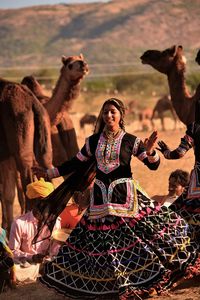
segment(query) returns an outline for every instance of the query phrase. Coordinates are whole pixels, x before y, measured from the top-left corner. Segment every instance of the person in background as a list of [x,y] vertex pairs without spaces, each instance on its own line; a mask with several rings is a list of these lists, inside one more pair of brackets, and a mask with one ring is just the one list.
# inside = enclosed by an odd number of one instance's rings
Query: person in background
[[197,260],[197,244],[190,240],[192,234],[188,225],[183,218],[165,206],[161,206],[149,198],[133,177],[131,159],[137,158],[151,170],[156,171],[160,163],[160,158],[155,149],[157,134],[155,130],[144,142],[137,136],[126,132],[124,122],[125,107],[121,100],[114,98],[110,98],[102,105],[95,129],[94,134],[86,138],[85,144],[75,157],[59,166],[46,170],[39,168],[34,169],[36,176],[42,174],[50,178],[66,175],[65,180],[51,195],[46,198],[45,206],[41,208],[41,212],[50,212],[44,216],[44,222],[54,226],[47,221],[53,221],[52,217],[58,215],[75,191],[84,191],[94,179],[94,183],[90,193],[90,205],[64,244],[60,249],[53,261],[45,263],[43,275],[38,279],[41,283],[58,291],[68,297],[76,299],[108,299],[112,298],[119,299],[142,299],[155,293],[160,294],[168,288],[181,277],[183,277],[189,266]]
[[15,285],[15,278],[14,263],[11,250],[9,248],[7,244],[6,231],[2,228],[0,226],[0,295],[3,291],[4,292],[9,288],[13,288]]
[[169,206],[182,194],[189,183],[189,179],[190,177],[189,172],[179,169],[174,170],[176,171],[171,172],[171,173],[168,180],[168,194],[166,195],[155,195],[151,198],[154,200],[158,202],[162,205]]
[[[16,276],[17,282],[31,281],[35,281],[39,275],[39,272],[42,264],[46,258],[50,258],[56,254],[57,254],[60,244],[50,238],[46,238],[50,233],[47,226],[45,227],[43,231],[40,235],[36,243],[32,243],[32,242],[37,231],[38,226],[41,220],[41,215],[37,207],[40,202],[54,190],[54,187],[52,183],[48,182],[41,178],[41,179],[27,185],[27,189],[26,194],[29,199],[30,203],[31,210],[25,214],[15,219],[12,224],[10,233],[9,242],[10,249],[12,250],[14,262],[15,262]],[[60,218],[58,218],[54,227],[56,229],[61,228]]]

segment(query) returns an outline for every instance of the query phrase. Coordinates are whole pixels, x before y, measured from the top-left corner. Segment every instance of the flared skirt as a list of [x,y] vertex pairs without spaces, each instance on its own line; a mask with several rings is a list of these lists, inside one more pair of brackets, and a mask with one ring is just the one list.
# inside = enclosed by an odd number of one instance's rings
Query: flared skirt
[[58,254],[52,261],[45,264],[44,274],[40,279],[41,283],[72,299],[108,299],[135,299],[132,297],[138,297],[143,298],[155,292],[159,294],[168,288],[182,276],[184,275],[186,271],[195,261],[197,257],[198,244],[193,238],[194,234],[192,229],[182,217],[171,209],[164,206],[158,205],[138,191],[138,212],[131,218],[124,218],[117,216],[107,216],[101,219],[91,220],[89,217],[89,211],[86,212],[63,246],[61,246]]

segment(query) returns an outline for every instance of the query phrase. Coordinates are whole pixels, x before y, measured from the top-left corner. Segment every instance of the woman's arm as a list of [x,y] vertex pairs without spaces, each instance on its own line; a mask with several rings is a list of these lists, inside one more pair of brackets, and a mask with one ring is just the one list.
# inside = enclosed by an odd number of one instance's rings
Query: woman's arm
[[81,169],[88,160],[92,157],[93,149],[93,141],[94,139],[92,135],[91,137],[87,138],[85,143],[81,150],[78,152],[76,156],[71,159],[67,161],[66,161],[59,166],[54,167],[49,169],[45,169],[40,167],[34,167],[32,168],[33,172],[37,177],[38,178],[42,177],[46,179],[47,180],[51,180],[51,179],[70,174],[72,171]]
[[177,148],[171,151],[168,146],[164,141],[159,141],[158,144],[159,148],[157,148],[163,155],[166,159],[178,159],[183,157],[187,152],[187,151],[193,147],[193,139],[190,135],[186,134],[182,139],[181,137],[181,142]]

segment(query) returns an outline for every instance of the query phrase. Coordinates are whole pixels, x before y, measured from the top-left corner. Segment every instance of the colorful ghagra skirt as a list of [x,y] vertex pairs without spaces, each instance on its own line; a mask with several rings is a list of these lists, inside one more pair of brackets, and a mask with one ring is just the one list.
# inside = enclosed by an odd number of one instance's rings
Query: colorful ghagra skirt
[[58,254],[54,260],[45,264],[44,275],[39,279],[41,283],[72,299],[130,299],[136,299],[145,297],[154,292],[158,294],[167,289],[175,282],[183,276],[188,268],[194,263],[197,258],[197,246],[196,241],[192,240],[193,232],[183,218],[167,207],[154,204],[151,200],[138,191],[138,211],[133,218],[124,218],[116,216],[108,216],[104,218],[93,220],[89,219],[89,213],[86,212],[63,246],[61,246]]

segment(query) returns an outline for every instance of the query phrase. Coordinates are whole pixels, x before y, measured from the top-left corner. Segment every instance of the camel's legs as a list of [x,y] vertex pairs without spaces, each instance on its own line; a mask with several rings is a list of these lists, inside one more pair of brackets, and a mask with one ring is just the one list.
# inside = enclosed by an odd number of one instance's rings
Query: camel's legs
[[166,131],[165,130],[164,117],[162,112],[161,114],[160,112],[159,116],[160,118],[162,131]]
[[171,109],[171,113],[174,120],[174,131],[176,129],[177,123],[177,117],[175,112],[174,109]]
[[152,128],[153,131],[155,129],[155,125],[154,121],[155,115],[155,111],[154,109],[151,117],[150,119]]
[[25,197],[22,185],[20,173],[16,171],[16,181],[17,191],[18,199],[20,206],[21,210],[21,214],[23,214],[25,211]]
[[[18,171],[19,171],[21,175],[21,179],[20,188],[21,190],[21,186],[24,193],[24,196],[25,194],[26,190],[26,186],[31,182],[33,177],[32,174],[32,169],[31,171],[32,164],[30,164],[30,166],[27,165],[22,168],[20,168],[18,162],[17,163],[18,167]],[[30,210],[30,206],[29,199],[25,196],[25,210],[26,211]],[[17,180],[15,180],[15,183],[19,184],[19,178],[17,182]]]
[[0,167],[2,186],[2,200],[1,198],[2,204],[2,227],[6,229],[9,232],[11,224],[13,220],[13,207],[15,195],[15,183],[16,179],[15,174],[15,164],[12,157],[9,159],[5,160],[0,163]]
[[76,155],[79,150],[76,133],[73,123],[71,118],[67,112],[65,112],[65,113],[62,120],[57,126],[58,133],[60,137],[60,139],[64,148],[68,159],[70,159]]

